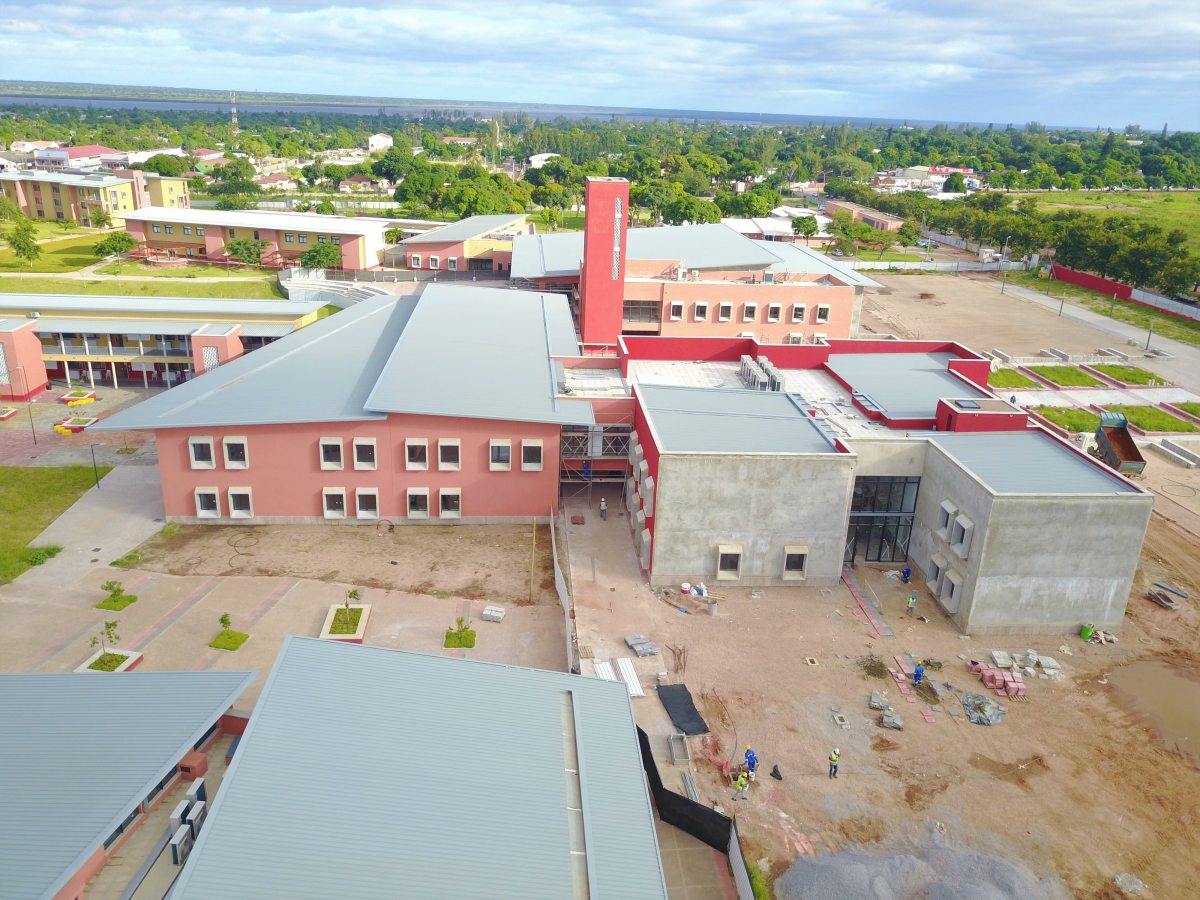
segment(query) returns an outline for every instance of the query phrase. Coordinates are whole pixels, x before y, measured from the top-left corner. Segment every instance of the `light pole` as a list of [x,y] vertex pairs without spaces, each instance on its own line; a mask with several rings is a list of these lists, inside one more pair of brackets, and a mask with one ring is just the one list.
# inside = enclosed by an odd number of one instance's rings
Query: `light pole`
[[14,366],[14,371],[20,370],[22,376],[22,380],[26,397],[27,410],[29,418],[33,442],[36,447],[38,444],[32,410],[31,402],[29,396],[27,374],[23,366]]
[[1007,269],[1005,267],[1005,259],[1008,243],[1012,236],[1006,236],[1001,252],[1001,256],[999,264],[1001,269],[1002,279],[1001,294],[1005,293]]

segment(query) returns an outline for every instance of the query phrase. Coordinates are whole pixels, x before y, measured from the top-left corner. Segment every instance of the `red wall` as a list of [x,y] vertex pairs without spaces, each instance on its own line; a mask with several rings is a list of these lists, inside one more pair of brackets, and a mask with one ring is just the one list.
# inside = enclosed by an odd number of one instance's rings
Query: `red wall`
[[45,391],[48,383],[47,372],[42,356],[42,345],[35,331],[36,320],[32,320],[8,331],[0,332],[0,343],[4,348],[6,367],[8,371],[8,383],[0,383],[0,400],[25,401]]
[[984,391],[992,392],[988,385],[988,379],[991,369],[991,361],[984,359],[955,359],[948,362],[948,370],[958,375]]
[[1109,296],[1116,295],[1119,299],[1128,300],[1132,298],[1132,288],[1120,282],[1092,274],[1057,265],[1053,265],[1051,269],[1051,278],[1100,292]]
[[937,407],[936,426],[938,431],[965,432],[989,432],[1022,430],[1028,427],[1028,417],[1025,413],[1015,410],[1008,412],[998,412],[978,410],[961,410],[945,400],[940,400]]
[[[626,253],[627,215],[630,184],[623,179],[587,178],[585,188],[585,203],[584,254],[581,269],[580,329],[582,343],[587,344],[614,345],[622,331]],[[619,247],[618,265],[615,277],[612,267],[615,239]],[[615,212],[618,201],[622,212]]]
[[[637,388],[635,384],[632,391],[635,399],[634,416],[634,430],[637,435],[648,469],[648,476],[654,478],[655,494],[654,509],[657,509],[657,494],[659,483],[659,460],[661,451],[656,442],[640,398],[637,394]],[[654,516],[647,516],[647,526],[653,537],[654,529]]]

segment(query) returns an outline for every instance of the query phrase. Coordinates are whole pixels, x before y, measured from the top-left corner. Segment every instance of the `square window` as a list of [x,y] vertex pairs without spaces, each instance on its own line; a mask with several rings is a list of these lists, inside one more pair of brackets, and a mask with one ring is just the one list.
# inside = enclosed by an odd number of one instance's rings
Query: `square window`
[[754,322],[757,318],[757,304],[748,303],[743,305],[743,322]]
[[803,580],[806,575],[808,547],[803,545],[789,545],[784,547],[784,555],[782,575],[783,580]]
[[684,307],[683,303],[679,302],[672,302],[670,305],[669,315],[671,321],[678,321],[682,319]]
[[195,497],[196,514],[198,518],[220,518],[219,494],[217,488],[196,488]]
[[950,525],[952,521],[957,514],[957,507],[948,501],[944,501],[939,505],[938,516],[938,520],[936,532],[937,536],[943,540],[948,540],[950,535]]
[[436,256],[429,256],[429,269],[435,270],[440,268],[440,258]]
[[511,469],[511,440],[492,440],[490,443],[490,471],[507,471]]
[[319,244],[322,244],[326,243],[325,235],[318,235],[317,240]]
[[227,492],[229,508],[229,514],[231,518],[253,518],[252,494],[250,487],[238,487],[236,488],[229,488]]
[[694,317],[695,321],[707,321],[708,317],[708,303],[697,303],[694,306]]
[[376,440],[372,438],[355,438],[353,442],[354,456],[354,469],[359,470],[373,470],[377,468],[376,451]]
[[223,439],[224,463],[226,469],[247,469],[249,465],[248,454],[248,443],[246,437],[227,437]]
[[727,322],[731,320],[732,314],[732,304],[728,303],[721,303],[718,308],[718,321],[723,322]]
[[453,257],[447,259],[447,267],[449,271],[457,271],[458,263],[458,259]]
[[409,261],[410,268],[416,269],[421,267],[421,256],[414,254],[410,256],[410,263]]
[[215,459],[213,439],[206,437],[194,437],[189,439],[189,452],[192,469],[215,469]]
[[344,518],[346,514],[345,488],[323,488],[323,506],[325,518]]
[[429,518],[429,488],[409,488],[407,492],[407,513],[409,518],[418,519]]
[[541,471],[543,467],[543,442],[539,440],[527,440],[521,442],[521,450],[522,454],[521,465],[522,471]]
[[442,488],[439,492],[439,516],[442,518],[461,518],[461,489],[455,488]]
[[284,237],[285,239],[285,243],[295,243],[295,235],[291,233],[285,233]]
[[161,233],[161,225],[157,224],[152,224],[152,233]]
[[719,545],[717,557],[717,580],[736,580],[740,578],[740,570],[742,559],[742,545]]
[[438,441],[439,455],[439,469],[445,471],[458,471],[461,467],[461,448],[459,439],[442,439]]
[[298,234],[298,243],[303,244],[307,244],[308,240],[308,236],[304,234]]
[[165,228],[165,233],[169,234],[173,234],[173,225],[166,225]]
[[794,323],[803,323],[806,319],[806,313],[807,307],[803,304],[794,304],[792,307],[792,312],[791,321]]
[[191,236],[192,232],[192,226],[183,226],[183,234]]
[[830,321],[831,306],[822,304],[817,306],[816,311],[816,324],[824,324]]
[[340,245],[340,236],[333,235],[335,236],[331,236],[330,240],[333,245]]
[[197,236],[204,236],[205,232],[205,226],[196,226],[195,232]]
[[343,468],[343,447],[341,438],[321,438],[319,444],[319,454],[320,468],[324,470],[339,470]]
[[379,518],[378,501],[378,489],[358,488],[355,493],[356,497],[356,517],[362,519],[375,519]]
[[406,470],[428,470],[428,439],[406,439],[405,443],[406,453]]
[[770,322],[779,322],[781,319],[781,314],[782,308],[780,304],[768,304],[767,321]]

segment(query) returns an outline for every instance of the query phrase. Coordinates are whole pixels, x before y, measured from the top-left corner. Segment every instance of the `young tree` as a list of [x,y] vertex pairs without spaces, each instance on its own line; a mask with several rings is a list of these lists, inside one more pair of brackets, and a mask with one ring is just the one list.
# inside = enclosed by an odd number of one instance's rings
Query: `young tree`
[[225,245],[225,255],[232,258],[251,265],[260,265],[262,252],[270,244],[266,240],[246,238],[228,241]]
[[120,635],[116,632],[120,621],[115,620],[104,622],[101,631],[91,637],[89,645],[93,648],[100,647],[103,654],[108,654],[107,648],[110,644],[114,645],[120,641]]
[[223,612],[219,618],[219,622],[222,630],[229,630],[231,627],[231,615],[227,612]]
[[817,235],[820,228],[819,224],[814,216],[794,216],[791,221],[792,231],[795,236],[803,236],[807,245],[809,245],[811,238]]
[[311,247],[302,254],[300,258],[301,265],[305,268],[312,269],[340,268],[342,264],[342,256],[339,248],[329,244],[318,244]]
[[25,218],[16,222],[9,230],[6,235],[6,239],[15,256],[19,259],[27,262],[31,268],[34,262],[42,255],[42,251],[36,240],[36,232],[32,223]]
[[88,215],[89,221],[92,227],[103,229],[110,227],[112,223],[112,217],[106,210],[99,208],[95,208],[90,210]]
[[911,247],[917,244],[921,237],[920,226],[914,221],[910,219],[905,221],[899,230],[896,234],[898,241],[903,247]]
[[231,194],[222,196],[217,200],[215,208],[219,210],[244,210],[256,208],[256,202],[251,198],[247,196],[239,194]]
[[955,172],[946,178],[941,190],[945,193],[966,193],[965,179],[961,173]]
[[136,246],[137,242],[128,232],[122,231],[111,234],[97,243],[93,249],[94,255],[100,258],[127,253]]

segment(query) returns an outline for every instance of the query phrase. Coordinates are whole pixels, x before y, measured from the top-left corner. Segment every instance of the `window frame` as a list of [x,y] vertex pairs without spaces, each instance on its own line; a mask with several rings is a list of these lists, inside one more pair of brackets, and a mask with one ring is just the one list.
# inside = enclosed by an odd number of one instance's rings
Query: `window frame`
[[[218,488],[214,486],[196,487],[193,493],[196,518],[201,519],[217,519],[221,518],[221,505],[220,492]],[[215,508],[210,511],[206,511],[201,508],[201,503],[200,499],[202,495],[210,495],[214,498],[215,504]]]
[[[202,436],[188,436],[188,447],[190,468],[194,470],[210,470],[217,469],[214,438]],[[206,462],[196,460],[193,448],[197,446],[207,446],[210,459]]]
[[[743,544],[721,544],[717,546],[716,577],[717,581],[735,581],[740,580],[745,559]],[[723,568],[724,556],[735,555],[738,561],[736,569],[732,571]]]
[[679,301],[669,301],[669,321],[678,321],[682,320],[684,313],[684,303]]
[[[489,442],[489,471],[511,471],[512,467],[512,439],[491,439]],[[500,463],[495,460],[495,451],[502,448],[506,449],[508,458],[506,463]]]
[[937,525],[934,531],[935,535],[944,541],[948,541],[950,536],[950,531],[951,525],[958,513],[958,507],[949,500],[944,500],[939,504],[938,513]]
[[827,304],[817,304],[816,309],[815,324],[829,324],[831,316],[831,305]]
[[708,302],[695,302],[693,309],[693,315],[694,321],[700,321],[707,322],[708,318],[709,306]]
[[[226,501],[230,518],[245,519],[254,518],[254,505],[253,501],[252,488],[248,486],[239,486],[237,487],[229,487],[226,491]],[[234,506],[233,497],[236,495],[244,495],[248,498],[249,508],[247,511],[237,511]]]
[[[248,438],[244,436],[226,436],[222,438],[222,447],[224,468],[231,470],[247,470],[250,466],[250,458],[248,442]],[[229,449],[231,444],[241,444],[243,448],[244,460],[240,461],[230,460]]]
[[[378,458],[377,439],[373,437],[357,437],[352,439],[353,466],[354,470],[363,471],[372,471],[378,469]],[[369,446],[372,458],[370,463],[365,463],[359,460],[358,452],[360,447],[364,448]]]
[[[543,471],[544,467],[544,441],[541,439],[522,439],[521,444],[521,471]],[[530,463],[526,461],[525,452],[527,448],[532,450],[536,448],[538,452],[538,461],[535,463]]]
[[[438,448],[438,471],[461,471],[462,450],[461,449],[461,440],[457,438],[443,438],[437,440]],[[443,449],[449,449],[454,448],[456,452],[456,461],[452,463],[448,463],[444,461],[442,454]]]
[[[380,518],[379,507],[379,489],[359,487],[355,489],[355,517],[358,519],[364,519],[375,520]],[[365,497],[371,497],[374,501],[374,511],[364,511],[361,500]]]
[[742,312],[742,322],[757,322],[758,308],[758,304],[754,302],[752,303],[743,303]]
[[428,260],[428,268],[431,270],[440,270],[440,256],[429,255]]
[[[425,438],[406,438],[404,442],[405,450],[405,471],[429,471],[429,440]],[[413,462],[411,455],[414,450],[422,450],[425,459],[421,462]]]
[[[781,573],[781,579],[789,581],[804,581],[807,576],[807,562],[811,555],[809,545],[784,545]],[[789,557],[798,556],[802,557],[802,562],[799,570],[789,570],[788,565]]]
[[950,550],[962,559],[966,559],[969,554],[975,526],[972,520],[960,513],[954,519],[950,531]]
[[[409,487],[406,491],[406,517],[410,519],[430,519],[430,489],[427,487]],[[425,502],[425,508],[423,512],[419,510],[414,512],[412,504],[414,499],[419,497],[423,497]]]
[[421,268],[422,262],[422,256],[419,254],[409,254],[409,269],[417,269]]
[[[344,452],[344,439],[336,437],[320,437],[318,443],[318,454],[319,466],[322,471],[339,471],[344,470],[345,455]],[[325,458],[325,448],[328,446],[337,446],[339,458],[337,463],[327,462]]]
[[767,316],[766,321],[769,323],[777,323],[781,321],[782,311],[782,304],[776,303],[771,303],[767,305]]
[[[457,487],[443,487],[438,489],[439,505],[439,518],[448,519],[460,519],[462,516],[462,489]],[[456,510],[448,511],[444,508],[443,503],[444,499],[451,496],[458,497],[458,507]]]
[[[328,519],[345,519],[347,516],[346,489],[343,487],[324,487],[322,490],[322,502],[323,518]],[[331,497],[341,497],[341,510],[331,510],[328,502]]]
[[718,304],[717,313],[717,322],[728,322],[732,320],[733,304],[728,302],[722,302]]

